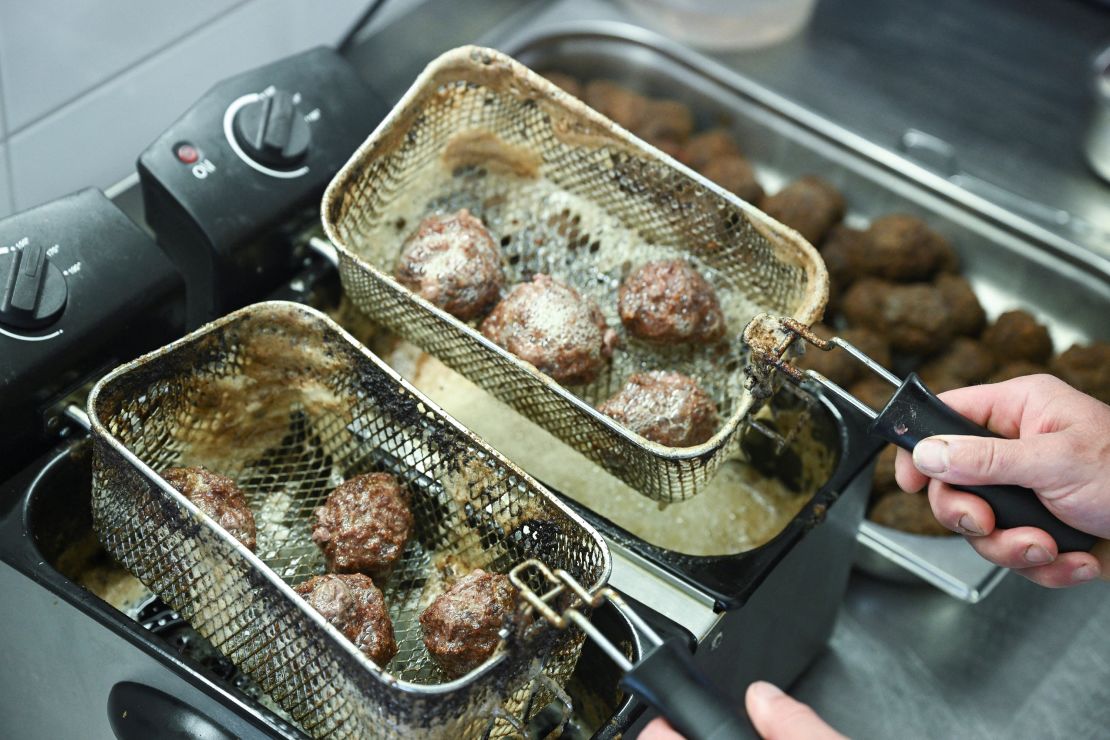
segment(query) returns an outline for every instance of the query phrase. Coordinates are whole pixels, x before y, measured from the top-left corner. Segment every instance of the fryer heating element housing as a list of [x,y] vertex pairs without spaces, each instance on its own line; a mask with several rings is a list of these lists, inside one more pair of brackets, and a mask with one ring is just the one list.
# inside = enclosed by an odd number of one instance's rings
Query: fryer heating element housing
[[[582,645],[581,633],[568,638],[539,620],[518,619],[497,656],[463,678],[448,681],[424,650],[417,616],[453,575],[478,567],[503,573],[530,557],[567,570],[593,589],[607,580],[611,562],[601,536],[530,478],[451,419],[321,313],[300,305],[275,301],[248,307],[110,373],[94,387],[87,406],[94,440],[93,524],[106,549],[251,677],[312,735],[333,737],[500,737],[520,732],[523,722],[550,701],[573,669]],[[406,485],[416,526],[402,561],[382,586],[401,652],[385,667],[379,669],[294,593],[290,587],[324,570],[323,556],[310,538],[314,510],[344,478],[376,470],[392,472]],[[245,491],[259,529],[256,553],[251,553],[156,474],[169,466],[201,464],[234,478]]]
[[[739,335],[752,316],[764,311],[791,316],[808,325],[820,318],[827,296],[827,275],[817,252],[800,236],[646,144],[514,60],[489,49],[463,46],[436,59],[329,185],[323,201],[323,226],[339,252],[342,283],[355,305],[540,424],[644,494],[664,502],[694,496],[726,457],[737,452],[737,430],[755,407]],[[474,326],[461,322],[394,281],[392,275],[403,240],[426,215],[464,208],[481,217],[501,243],[508,282],[526,281],[535,273],[548,273],[597,301],[610,327],[623,332],[616,310],[616,293],[629,268],[657,258],[681,258],[690,261],[715,287],[729,325],[729,340],[715,347],[655,347],[623,334],[611,367],[590,385],[567,389],[485,338]],[[620,388],[633,372],[669,368],[696,377],[717,403],[723,421],[712,439],[690,448],[671,448],[646,440],[593,408]]]

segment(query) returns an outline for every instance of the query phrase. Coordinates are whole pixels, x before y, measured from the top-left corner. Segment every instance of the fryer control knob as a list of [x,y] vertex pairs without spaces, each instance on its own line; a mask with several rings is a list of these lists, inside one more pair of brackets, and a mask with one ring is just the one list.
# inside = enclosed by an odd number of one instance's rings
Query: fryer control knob
[[68,291],[64,274],[49,260],[45,246],[29,244],[21,250],[14,251],[0,257],[0,323],[17,329],[34,330],[48,326],[59,318],[67,302]]
[[235,115],[233,125],[235,139],[248,156],[262,164],[273,167],[291,167],[297,165],[306,155],[311,139],[310,128],[298,106],[297,96],[285,90],[277,89],[240,108]]

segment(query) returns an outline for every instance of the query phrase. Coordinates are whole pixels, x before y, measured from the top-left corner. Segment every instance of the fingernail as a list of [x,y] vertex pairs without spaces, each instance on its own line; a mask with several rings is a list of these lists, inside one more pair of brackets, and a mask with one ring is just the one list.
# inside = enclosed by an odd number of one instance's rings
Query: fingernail
[[767,702],[783,695],[783,691],[773,684],[765,681],[755,681],[749,688],[749,692],[753,701]]
[[1031,544],[1025,549],[1024,556],[1024,560],[1029,563],[1037,565],[1044,564],[1052,561],[1052,557],[1048,551],[1042,546],[1035,544]]
[[920,471],[928,475],[942,474],[948,471],[949,466],[948,445],[945,441],[933,439],[926,439],[917,444],[913,450],[912,456],[915,467]]
[[983,536],[987,533],[970,515],[965,513],[959,519],[957,523],[957,530],[962,534],[974,536]]
[[1075,582],[1080,582],[1089,581],[1095,578],[1098,572],[1090,565],[1084,564],[1075,569],[1072,574],[1072,580]]

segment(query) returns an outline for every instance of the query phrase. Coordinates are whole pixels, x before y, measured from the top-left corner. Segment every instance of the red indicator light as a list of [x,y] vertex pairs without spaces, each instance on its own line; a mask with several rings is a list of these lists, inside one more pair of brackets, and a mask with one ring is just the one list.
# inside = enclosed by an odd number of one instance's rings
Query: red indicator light
[[198,150],[190,144],[179,144],[176,148],[175,152],[179,161],[188,165],[196,163],[200,157]]

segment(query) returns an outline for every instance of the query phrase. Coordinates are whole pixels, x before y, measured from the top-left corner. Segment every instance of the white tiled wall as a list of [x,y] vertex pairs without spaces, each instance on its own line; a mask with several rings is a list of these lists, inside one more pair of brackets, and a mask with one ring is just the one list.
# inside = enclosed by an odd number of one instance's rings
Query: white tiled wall
[[235,73],[320,44],[334,44],[369,0],[194,0],[188,3],[164,3],[145,0],[32,0],[28,2],[0,1],[0,217],[89,185],[105,188],[132,172],[137,154],[213,83]]

